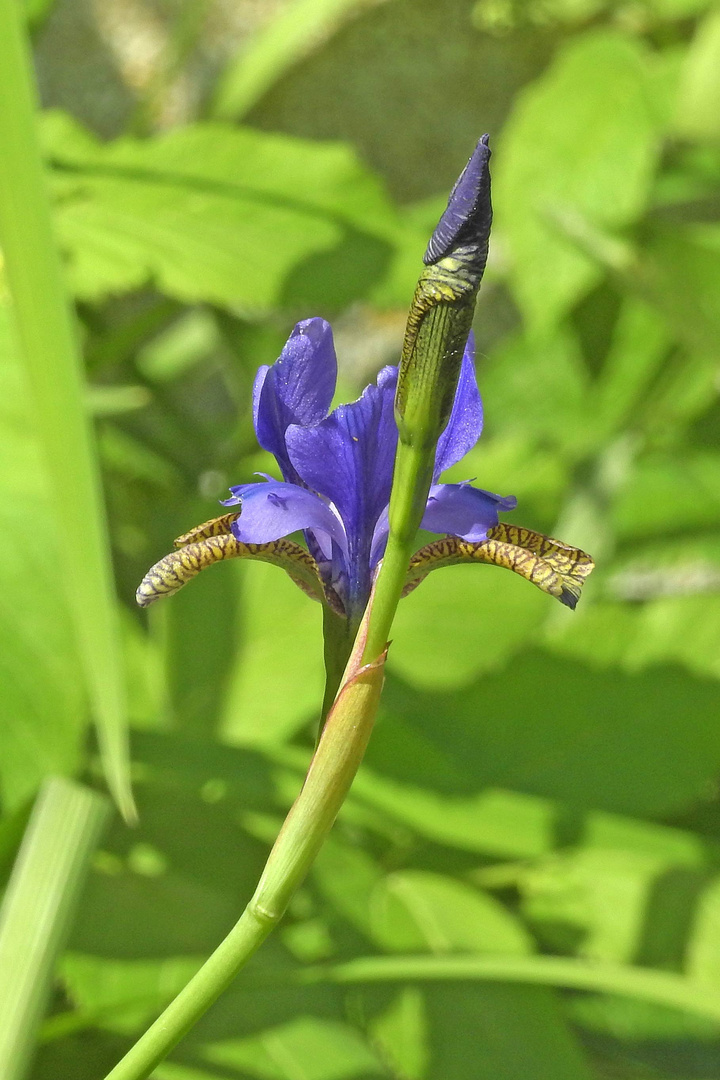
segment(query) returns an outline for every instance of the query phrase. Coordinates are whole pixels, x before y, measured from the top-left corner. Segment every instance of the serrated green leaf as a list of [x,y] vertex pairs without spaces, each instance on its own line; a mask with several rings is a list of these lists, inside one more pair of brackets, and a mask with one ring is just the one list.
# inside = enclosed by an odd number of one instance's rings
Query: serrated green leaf
[[161,291],[187,303],[204,300],[237,309],[264,311],[277,303],[286,273],[301,259],[331,249],[343,235],[332,222],[302,210],[268,206],[230,194],[178,190],[177,184],[157,178],[131,183],[121,177],[92,177],[68,185],[69,191],[61,198],[55,215],[61,244],[68,256],[67,273],[71,287],[78,297],[92,301],[151,282]]
[[67,257],[69,278],[78,297],[93,300],[152,281],[160,290],[185,302],[205,300],[233,309],[264,312],[279,302],[284,283],[293,268],[338,246],[350,230],[392,245],[400,234],[396,215],[380,184],[342,143],[321,144],[214,123],[196,124],[147,140],[122,139],[104,146],[91,140],[62,114],[51,113],[46,119],[45,137],[47,153],[53,165],[57,229]]

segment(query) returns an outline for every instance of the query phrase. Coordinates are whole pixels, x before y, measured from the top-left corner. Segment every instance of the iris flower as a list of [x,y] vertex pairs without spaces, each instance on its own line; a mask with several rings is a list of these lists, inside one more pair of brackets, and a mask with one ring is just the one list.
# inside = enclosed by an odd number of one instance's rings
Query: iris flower
[[[233,536],[243,544],[264,544],[302,530],[326,590],[332,590],[348,617],[354,620],[363,613],[370,593],[373,573],[384,551],[388,533],[387,514],[398,434],[394,413],[397,367],[385,367],[357,401],[340,406],[328,415],[336,384],[337,364],[330,325],[319,317],[297,323],[277,362],[258,371],[253,396],[255,430],[261,446],[274,454],[284,482],[267,477],[264,482],[234,486],[224,505],[241,507],[241,514],[231,525]],[[468,541],[482,541],[498,522],[498,511],[513,510],[517,501],[463,484],[437,484],[440,473],[461,460],[480,436],[484,417],[475,376],[472,342],[468,342],[451,417],[436,449],[434,479],[421,527],[433,532],[453,534]]]
[[[499,513],[516,509],[515,497],[497,495],[466,483],[441,484],[440,475],[472,449],[482,431],[483,409],[475,377],[472,334],[467,336],[486,259],[492,217],[488,137],[483,135],[451,194],[447,207],[429,243],[407,323],[398,393],[398,367],[386,366],[358,400],[329,412],[336,385],[337,364],[330,325],[319,317],[298,322],[276,363],[260,368],[253,389],[254,424],[259,444],[274,455],[283,479],[269,477],[234,487],[224,505],[238,509],[195,528],[175,542],[178,549],[147,572],[136,595],[141,607],[179,588],[208,564],[231,557],[262,559],[282,566],[301,587],[354,630],[361,619],[388,537],[388,511],[398,439],[398,418],[402,425],[404,449],[431,434],[435,452],[433,477],[420,527],[444,536],[410,556],[404,593],[415,587],[430,570],[458,562],[486,562],[508,567],[574,609],[593,562],[585,553],[537,533],[499,522]],[[305,547],[289,537],[298,532],[304,535]],[[467,339],[458,374],[457,362]]]
[[[397,367],[387,365],[357,401],[329,410],[336,386],[337,364],[331,328],[323,318],[311,318],[297,324],[276,363],[259,369],[253,389],[253,416],[258,443],[275,456],[282,481],[261,473],[263,479],[231,488],[231,497],[222,504],[237,509],[198,527],[175,541],[178,549],[154,566],[140,584],[136,598],[142,607],[179,588],[208,564],[233,556],[259,559],[281,565],[299,586],[355,626],[363,613],[388,534],[388,510],[398,432],[394,413]],[[445,537],[420,549],[409,563],[406,594],[432,569],[461,562],[487,562],[509,567],[574,609],[582,584],[594,564],[583,552],[529,530],[499,523],[499,514],[516,508],[516,499],[477,488],[470,483],[439,484],[441,473],[461,460],[480,438],[484,414],[476,380],[472,334],[465,350],[450,417],[437,445],[433,480],[421,527]],[[287,537],[302,532],[306,547]]]

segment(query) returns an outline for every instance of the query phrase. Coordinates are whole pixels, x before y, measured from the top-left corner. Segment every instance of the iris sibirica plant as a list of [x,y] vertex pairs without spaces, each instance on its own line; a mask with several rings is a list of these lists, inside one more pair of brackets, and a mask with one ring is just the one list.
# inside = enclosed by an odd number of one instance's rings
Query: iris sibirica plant
[[[197,527],[176,540],[176,549],[148,571],[136,594],[141,607],[176,591],[207,566],[230,557],[261,559],[281,566],[304,591],[322,604],[327,679],[320,738],[302,789],[274,845],[258,887],[234,929],[177,998],[109,1076],[113,1080],[142,1080],[224,989],[280,919],[332,825],[364,754],[380,699],[389,632],[398,602],[433,569],[462,562],[492,563],[511,569],[573,609],[594,563],[584,552],[540,534],[499,520],[499,514],[516,509],[516,500],[464,483],[440,483],[441,473],[464,458],[481,434],[484,413],[476,381],[471,326],[477,294],[487,258],[491,216],[488,138],[481,138],[428,245],[409,316],[399,367],[385,367],[357,401],[329,411],[335,389],[337,364],[330,325],[319,317],[298,322],[276,363],[259,369],[253,392],[254,425],[259,444],[275,456],[281,478],[268,476],[230,488],[229,512]],[[437,540],[417,548],[418,528],[440,535]]]
[[[177,590],[206,566],[229,557],[260,559],[282,566],[303,590],[323,604],[327,688],[324,713],[332,703],[381,562],[392,562],[393,585],[373,652],[379,655],[398,600],[434,568],[461,562],[492,562],[512,569],[574,609],[592,562],[583,552],[531,531],[499,522],[499,513],[516,509],[515,497],[497,495],[467,483],[440,484],[440,475],[473,448],[482,431],[483,409],[475,375],[472,315],[487,256],[491,217],[488,140],[484,135],[458,181],[425,253],[425,264],[410,311],[400,365],[385,367],[357,401],[328,412],[336,388],[337,362],[330,325],[318,316],[297,323],[275,364],[259,368],[253,388],[253,420],[259,444],[274,455],[282,480],[263,474],[263,480],[234,486],[224,505],[237,509],[192,529],[175,542],[178,549],[150,569],[136,593],[141,607]],[[443,540],[412,551],[419,527],[445,536]],[[391,560],[383,560],[390,540]],[[304,544],[289,538],[302,533]]]
[[[386,548],[389,529],[388,512],[398,437],[394,408],[399,369],[386,366],[358,400],[327,413],[335,390],[337,363],[330,325],[320,317],[298,322],[276,363],[257,372],[253,396],[255,429],[260,446],[274,454],[283,481],[264,474],[264,480],[235,486],[225,504],[239,509],[181,538],[181,552],[171,555],[148,574],[137,592],[139,602],[146,605],[167,589],[173,591],[195,568],[195,557],[243,555],[282,564],[302,588],[325,605],[328,665],[335,656],[331,646],[339,644],[338,666],[344,666],[343,648],[351,645],[370,596],[373,577]],[[472,334],[466,346],[449,421],[435,449],[433,476],[420,526],[427,531],[451,535],[472,544],[482,543],[499,523],[498,512],[515,509],[517,499],[493,494],[468,484],[437,484],[442,472],[461,460],[480,437],[484,414],[476,380]],[[422,551],[418,563],[424,570],[432,567],[434,560]],[[219,538],[191,540],[204,532],[223,529]],[[305,545],[281,539],[302,531]]]

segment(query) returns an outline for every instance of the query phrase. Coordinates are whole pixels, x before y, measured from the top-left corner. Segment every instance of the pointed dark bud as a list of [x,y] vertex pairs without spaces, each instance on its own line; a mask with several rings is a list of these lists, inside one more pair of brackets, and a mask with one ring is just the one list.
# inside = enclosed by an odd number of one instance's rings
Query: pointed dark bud
[[452,191],[446,208],[430,240],[424,258],[425,266],[419,279],[408,318],[399,372],[395,409],[401,442],[426,447],[434,446],[448,420],[457,385],[462,357],[472,322],[477,294],[486,264],[492,215],[489,163],[491,153],[488,134],[482,136]]
[[432,265],[445,256],[453,254],[458,247],[476,246],[483,270],[487,257],[492,215],[489,163],[491,152],[489,145],[489,135],[485,133],[479,141],[469,161],[453,188],[446,208],[430,240],[423,259],[425,265]]

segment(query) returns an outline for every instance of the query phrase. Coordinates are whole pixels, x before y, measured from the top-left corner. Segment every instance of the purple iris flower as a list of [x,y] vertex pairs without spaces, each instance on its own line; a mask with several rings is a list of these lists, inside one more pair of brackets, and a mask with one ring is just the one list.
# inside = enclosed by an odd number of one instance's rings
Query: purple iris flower
[[[242,507],[231,528],[236,539],[245,544],[264,544],[301,530],[325,584],[335,590],[349,618],[357,618],[367,604],[375,568],[384,552],[388,534],[388,509],[398,435],[393,411],[398,368],[389,365],[380,371],[376,384],[368,386],[358,400],[329,411],[336,384],[337,363],[330,324],[318,317],[297,323],[277,362],[259,369],[253,389],[254,426],[260,446],[274,454],[283,477],[282,483],[273,479],[231,487],[231,497],[222,505]],[[498,511],[514,510],[517,500],[474,488],[469,483],[437,484],[440,473],[456,463],[474,446],[482,431],[483,409],[475,377],[472,334],[465,351],[450,420],[438,441],[433,481],[421,527],[432,532],[455,535],[471,541],[482,541],[498,522]]]

